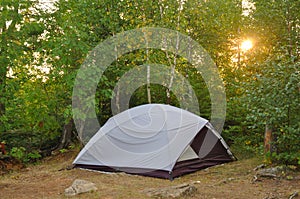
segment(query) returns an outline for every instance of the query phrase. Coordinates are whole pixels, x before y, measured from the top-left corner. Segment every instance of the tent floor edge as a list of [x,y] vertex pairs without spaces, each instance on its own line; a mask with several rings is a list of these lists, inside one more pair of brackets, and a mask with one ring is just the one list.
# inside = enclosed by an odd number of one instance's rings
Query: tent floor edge
[[91,165],[80,164],[76,164],[75,163],[74,168],[79,168],[84,169],[97,171],[102,172],[115,173],[119,173],[123,172],[127,174],[133,175],[137,175],[151,177],[155,177],[157,178],[173,180],[174,178],[171,174],[170,176],[170,172],[165,170],[145,169],[138,168],[118,167],[111,167],[107,166]]
[[174,179],[187,174],[194,173],[202,169],[218,165],[225,163],[235,161],[231,159],[206,160],[196,159],[191,159],[193,160],[188,160],[176,163],[172,170],[172,171],[161,170],[147,169],[136,168],[114,167],[104,166],[94,165],[76,164],[75,163],[74,168],[78,168],[90,170],[96,170],[94,171],[113,173],[119,173],[123,172],[132,175],[137,175],[150,177],[154,177],[163,179],[167,179],[171,181],[175,180]]
[[181,176],[199,171],[206,168],[234,161],[232,159],[228,159],[210,160],[192,159],[193,160],[189,160],[176,163],[173,169],[172,174],[173,178],[176,178]]

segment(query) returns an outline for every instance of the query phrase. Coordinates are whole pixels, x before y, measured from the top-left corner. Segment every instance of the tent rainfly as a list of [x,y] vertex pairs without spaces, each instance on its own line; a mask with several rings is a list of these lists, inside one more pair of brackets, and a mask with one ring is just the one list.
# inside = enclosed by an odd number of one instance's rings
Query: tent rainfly
[[205,168],[235,160],[227,145],[220,135],[207,120],[185,110],[168,105],[158,104],[147,104],[129,109],[110,118],[90,140],[80,152],[73,163],[75,167],[110,172],[119,171],[134,174],[170,179]]

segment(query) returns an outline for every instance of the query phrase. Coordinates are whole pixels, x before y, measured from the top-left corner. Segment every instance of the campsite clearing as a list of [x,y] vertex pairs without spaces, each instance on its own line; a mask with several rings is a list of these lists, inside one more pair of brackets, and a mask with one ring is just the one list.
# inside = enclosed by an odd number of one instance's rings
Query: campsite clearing
[[0,176],[0,187],[1,199],[36,198],[48,198],[46,199],[69,198],[64,195],[64,190],[71,185],[75,179],[83,179],[95,183],[98,189],[97,191],[72,197],[73,198],[131,198],[148,198],[142,191],[151,188],[160,188],[198,181],[201,181],[195,185],[197,189],[196,193],[192,196],[188,196],[185,198],[210,198],[256,198],[260,199],[267,198],[288,198],[292,194],[300,191],[300,173],[296,172],[292,174],[290,179],[279,179],[263,178],[254,182],[252,177],[257,173],[253,169],[261,163],[261,160],[254,158],[241,160],[221,165],[198,171],[194,173],[177,178],[173,181],[162,179],[132,175],[121,173],[106,174],[97,172],[75,169],[65,169],[72,163],[79,150],[73,150],[53,156],[47,158],[35,165],[31,165],[24,169],[18,170],[2,176]]

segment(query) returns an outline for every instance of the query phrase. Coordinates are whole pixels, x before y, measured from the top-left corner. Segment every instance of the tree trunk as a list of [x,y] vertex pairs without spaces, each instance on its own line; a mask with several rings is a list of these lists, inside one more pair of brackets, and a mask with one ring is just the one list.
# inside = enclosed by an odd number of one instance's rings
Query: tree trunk
[[68,123],[64,125],[63,132],[60,143],[59,144],[56,150],[58,150],[68,147],[68,146],[71,142],[73,126],[73,119],[70,119]]
[[[175,73],[175,69],[177,62],[177,58],[179,46],[179,33],[177,33],[176,46],[176,51],[173,59],[173,63],[172,63],[168,53],[167,50],[165,53],[169,63],[171,67],[171,71],[169,83],[166,90],[166,94],[167,98],[166,100],[166,104],[171,104],[171,87],[172,89]],[[179,20],[178,18],[178,22],[179,24]]]
[[[170,92],[173,85],[174,78],[175,74],[175,68],[177,64],[177,59],[179,47],[179,33],[177,32],[176,46],[176,51],[173,59],[173,63],[171,65],[171,74],[169,82],[169,84],[166,91],[167,99],[166,103],[169,104],[171,104],[171,92]],[[183,9],[183,1],[179,1],[178,13],[177,20],[177,31],[180,29],[180,16],[181,12]],[[168,55],[166,51],[166,54],[169,61],[169,63],[171,63]]]
[[150,65],[147,65],[147,95],[148,103],[151,104],[151,94],[150,79]]
[[117,90],[115,96],[116,94],[115,101],[116,106],[117,110],[116,113],[120,113],[121,112],[120,99],[120,87],[118,83],[117,86]]
[[264,139],[264,146],[265,152],[271,152],[271,151],[272,146],[271,148],[272,136],[273,138],[272,134],[273,130],[270,125],[266,124]]
[[[116,98],[115,96],[115,102],[117,110],[116,113],[120,113],[121,112],[120,99],[120,87],[118,83],[117,84],[117,90],[115,94]],[[118,49],[116,44],[114,48],[115,53],[116,67],[117,68],[119,68],[118,59]],[[113,35],[114,36],[115,36],[114,32]]]
[[147,69],[147,73],[145,74],[147,74],[146,78],[148,79],[146,79],[147,83],[147,95],[148,103],[151,104],[151,68],[149,64],[149,54],[148,41],[146,33],[144,31],[144,36],[146,44],[146,55]]

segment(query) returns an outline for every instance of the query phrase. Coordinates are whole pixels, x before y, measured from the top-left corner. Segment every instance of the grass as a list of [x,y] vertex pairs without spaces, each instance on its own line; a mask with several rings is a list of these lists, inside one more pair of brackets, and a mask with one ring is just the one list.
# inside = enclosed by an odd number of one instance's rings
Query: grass
[[70,165],[78,152],[78,150],[69,151],[47,158],[35,165],[31,165],[26,168],[0,177],[0,187],[1,199],[20,198],[43,198],[48,199],[67,198],[64,194],[64,189],[70,186],[75,179],[83,179],[95,183],[98,189],[97,191],[76,196],[71,198],[86,198],[90,199],[99,198],[114,199],[149,198],[141,191],[151,188],[159,188],[177,185],[179,184],[200,181],[196,186],[198,191],[192,196],[188,196],[185,198],[217,198],[261,198],[287,198],[292,193],[296,191],[300,191],[300,174],[296,172],[296,176],[293,180],[275,179],[266,179],[253,183],[251,181],[256,172],[252,170],[262,162],[261,158],[254,157],[250,158],[243,158],[237,161],[209,168],[178,178],[173,181],[148,177],[129,175],[122,173],[105,174],[101,173],[77,169],[67,170],[63,169]]

